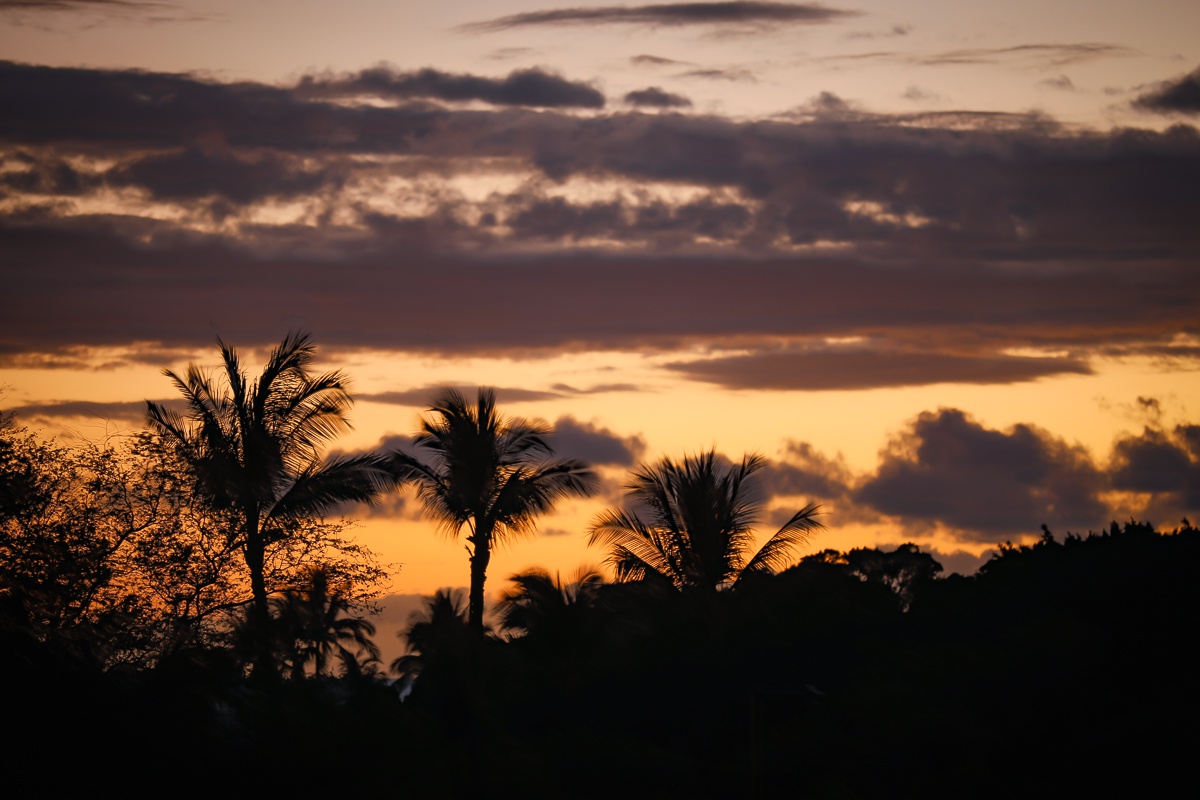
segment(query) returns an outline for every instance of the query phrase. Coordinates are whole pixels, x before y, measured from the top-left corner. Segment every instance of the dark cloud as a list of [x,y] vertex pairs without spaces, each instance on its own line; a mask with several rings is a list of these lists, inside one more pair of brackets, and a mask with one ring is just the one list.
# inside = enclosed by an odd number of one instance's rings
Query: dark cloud
[[884,452],[878,470],[854,489],[853,499],[916,528],[939,523],[967,540],[1000,542],[1036,533],[1044,523],[1053,529],[1096,530],[1108,523],[1109,509],[1100,499],[1107,482],[1086,451],[1031,425],[1019,424],[1006,431],[986,428],[960,410],[946,409],[922,413]]
[[605,202],[577,203],[562,197],[542,198],[519,195],[511,198],[505,214],[508,229],[523,239],[556,242],[576,242],[598,239],[617,241],[641,240],[665,245],[691,241],[700,236],[716,241],[734,241],[745,232],[752,217],[741,203],[723,203],[711,198],[675,205],[659,202],[628,203],[623,199]]
[[76,196],[97,188],[102,181],[92,173],[81,171],[67,162],[52,156],[43,158],[19,151],[10,156],[12,168],[0,173],[0,186],[25,194]]
[[1008,384],[1061,374],[1087,374],[1091,371],[1086,363],[1072,358],[1050,357],[1022,357],[993,354],[961,355],[942,352],[902,351],[854,346],[835,346],[785,351],[768,351],[703,360],[671,363],[666,366],[692,379],[715,383],[730,389],[810,390],[836,390],[923,385],[944,383]]
[[631,57],[630,62],[636,66],[649,66],[654,67],[683,65],[691,63],[673,59],[646,54]]
[[1151,515],[1160,519],[1167,518],[1176,523],[1182,516],[1200,512],[1200,425],[1185,424],[1169,429],[1147,426],[1140,435],[1123,436],[1115,443],[1109,468],[1113,487],[1118,490],[1149,495]]
[[768,515],[770,523],[779,526],[785,524],[798,507],[797,503],[817,503],[820,507],[822,522],[832,528],[855,523],[874,523],[880,521],[880,515],[867,505],[855,501],[853,494],[855,486],[865,478],[850,469],[841,454],[831,457],[819,451],[808,442],[788,441],[780,458],[770,461],[762,474],[763,488],[768,496],[771,509]]
[[648,87],[648,88],[629,92],[623,97],[626,104],[642,107],[661,108],[684,108],[693,106],[691,100],[684,96],[668,92],[658,87]]
[[634,465],[642,456],[647,448],[642,436],[621,436],[608,429],[600,427],[593,423],[580,421],[568,416],[561,416],[553,423],[554,434],[552,443],[556,457],[578,459],[590,465],[628,467]]
[[337,188],[343,176],[332,166],[314,168],[295,156],[267,152],[249,155],[236,154],[227,150],[191,147],[180,151],[150,155],[112,169],[105,176],[106,183],[117,186],[139,186],[156,198],[175,201],[190,201],[208,197],[219,197],[241,205],[269,198],[284,198],[314,194],[325,188]]
[[[944,408],[920,414],[881,451],[879,464],[869,472],[852,471],[840,454],[832,458],[804,441],[789,441],[779,457],[769,461],[756,487],[769,508],[768,522],[781,526],[795,509],[797,501],[818,503],[830,528],[848,524],[879,524],[889,519],[909,536],[922,539],[937,532],[974,550],[980,543],[1000,543],[1037,535],[1043,524],[1056,531],[1077,532],[1103,530],[1112,519],[1135,517],[1168,526],[1200,511],[1200,425],[1186,424],[1169,429],[1148,427],[1140,434],[1120,438],[1106,467],[1101,467],[1083,446],[1069,443],[1031,424],[1017,424],[1006,430],[990,429],[961,410]],[[947,569],[971,574],[986,557],[958,551],[945,554]],[[1112,490],[1142,497],[1131,505]]]
[[1190,115],[1200,114],[1200,67],[1186,75],[1163,83],[1157,87],[1138,96],[1134,101],[1134,106],[1149,111],[1160,113],[1176,113]]
[[521,13],[461,26],[461,30],[474,33],[485,33],[532,26],[593,25],[613,24],[652,27],[709,26],[763,29],[782,26],[821,24],[856,16],[859,12],[836,9],[816,4],[803,4],[746,1],[742,2],[704,2],[623,6],[578,7]]
[[[5,410],[13,412],[23,422],[37,422],[42,423],[50,419],[57,420],[81,418],[130,424],[140,427],[146,416],[146,402],[59,401],[51,403],[11,406]],[[183,411],[183,404],[175,400],[169,400],[163,403],[177,411]]]
[[68,145],[110,153],[116,148],[129,147],[173,149],[200,141],[221,141],[228,147],[251,148],[265,147],[278,151],[302,152],[362,143],[383,133],[375,126],[386,118],[391,149],[402,145],[404,136],[418,133],[432,112],[428,109],[409,110],[410,129],[402,133],[401,112],[366,108],[355,109],[301,101],[292,90],[258,83],[219,83],[179,74],[49,67],[0,62],[0,104],[7,110],[0,120],[0,141]]
[[[356,394],[356,400],[392,405],[413,406],[425,408],[432,404],[444,389],[454,389],[471,399],[477,394],[478,386],[463,384],[439,384],[402,391]],[[510,387],[493,387],[498,403],[534,402],[559,398],[563,395],[556,392],[549,392]]]
[[[333,266],[324,254],[259,257],[211,237],[180,236],[166,226],[138,225],[127,234],[100,226],[89,230],[74,223],[0,228],[0,258],[7,284],[0,306],[6,324],[0,355],[9,366],[27,349],[46,353],[83,344],[111,346],[153,340],[160,347],[207,347],[216,332],[230,341],[265,344],[278,340],[282,330],[301,323],[325,345],[447,353],[533,354],[575,348],[668,347],[731,337],[849,336],[886,330],[892,338],[911,338],[925,355],[922,378],[994,381],[1078,367],[1060,359],[1025,359],[981,352],[973,364],[936,356],[940,348],[1069,345],[1077,349],[1103,347],[1113,340],[1166,339],[1195,325],[1198,288],[1194,273],[1148,262],[1081,267],[1067,272],[1026,269],[889,268],[839,259],[754,260],[737,257],[563,257],[477,260],[424,251],[402,239],[378,253],[346,254]],[[868,385],[882,375],[893,385],[896,373],[879,358],[812,358],[798,374],[831,385]],[[735,365],[744,371],[739,381],[763,383],[772,370],[745,371],[754,359],[725,364],[729,381]],[[421,404],[430,386],[405,396],[387,395],[385,402]],[[857,378],[848,374],[848,363],[858,363],[866,372]]]
[[368,96],[393,100],[423,98],[454,102],[479,101],[502,106],[522,106],[552,108],[604,108],[605,96],[589,84],[574,82],[539,68],[517,70],[500,79],[461,74],[452,74],[433,69],[403,72],[389,66],[380,66],[346,76],[305,76],[295,90],[300,97],[321,99]]
[[585,389],[576,387],[566,384],[559,383],[552,386],[553,389],[566,395],[581,394],[591,394],[640,391],[642,388],[634,384],[626,383],[600,384],[589,387]]
[[763,474],[763,481],[769,493],[774,496],[801,496],[813,501],[839,500],[846,497],[856,479],[842,457],[831,458],[818,451],[810,443],[790,441],[787,445],[783,458],[770,462]]

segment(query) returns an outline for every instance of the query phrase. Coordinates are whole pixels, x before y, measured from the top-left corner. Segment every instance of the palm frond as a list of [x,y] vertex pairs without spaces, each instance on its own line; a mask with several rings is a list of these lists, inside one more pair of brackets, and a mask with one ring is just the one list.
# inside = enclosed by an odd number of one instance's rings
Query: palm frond
[[776,567],[820,525],[811,518],[817,509],[813,505],[798,513],[748,562],[747,555],[755,540],[753,524],[761,510],[762,499],[754,478],[767,464],[757,453],[744,456],[740,464],[732,464],[711,450],[676,462],[669,458],[635,469],[627,486],[625,509],[605,512],[592,523],[589,544],[609,547],[609,560],[621,580],[642,579],[653,573],[666,577],[678,588],[718,588],[731,585],[746,571],[760,572]]
[[821,513],[821,507],[814,503],[810,503],[793,515],[758,551],[743,570],[742,574],[748,574],[779,571],[789,566],[795,550],[802,546],[807,545],[814,533],[825,527],[816,517]]
[[373,503],[380,493],[396,488],[398,483],[393,472],[387,468],[388,460],[381,453],[335,458],[311,466],[303,472],[290,477],[264,519],[289,520],[317,516],[345,503]]

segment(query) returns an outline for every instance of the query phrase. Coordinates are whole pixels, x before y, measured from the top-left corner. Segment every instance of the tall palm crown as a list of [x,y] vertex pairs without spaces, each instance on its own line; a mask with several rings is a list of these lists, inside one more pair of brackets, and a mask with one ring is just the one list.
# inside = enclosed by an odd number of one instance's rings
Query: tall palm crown
[[483,631],[484,584],[493,546],[511,538],[536,532],[536,517],[550,511],[558,500],[571,496],[587,496],[594,491],[596,476],[579,460],[549,460],[554,452],[548,441],[549,429],[541,424],[498,414],[493,389],[480,388],[474,405],[456,390],[446,389],[423,416],[420,431],[412,444],[428,458],[424,461],[406,453],[394,452],[393,466],[399,478],[414,482],[426,512],[454,537],[466,527],[470,563],[469,620],[473,630]]
[[795,513],[759,550],[751,553],[757,538],[752,526],[763,505],[755,477],[767,464],[759,455],[746,455],[740,464],[730,464],[712,451],[684,458],[680,464],[667,457],[652,465],[640,467],[631,478],[624,508],[606,511],[593,522],[588,544],[609,547],[609,561],[621,581],[659,577],[681,590],[703,589],[712,590],[736,585],[744,575],[776,571],[788,564],[794,550],[807,542],[811,534],[824,526],[815,519],[820,507],[811,503]]
[[260,377],[249,381],[235,349],[218,339],[224,369],[220,380],[192,363],[183,377],[168,369],[164,373],[185,398],[187,414],[180,414],[147,400],[148,425],[179,452],[195,474],[197,492],[219,507],[233,511],[240,527],[229,535],[240,540],[250,577],[255,616],[265,631],[269,612],[264,571],[265,555],[270,544],[287,537],[301,524],[345,502],[370,502],[382,491],[395,485],[395,478],[379,454],[323,460],[322,446],[350,428],[347,414],[352,402],[345,377],[340,371],[314,375],[308,371],[315,351],[307,333],[291,333],[273,350]]

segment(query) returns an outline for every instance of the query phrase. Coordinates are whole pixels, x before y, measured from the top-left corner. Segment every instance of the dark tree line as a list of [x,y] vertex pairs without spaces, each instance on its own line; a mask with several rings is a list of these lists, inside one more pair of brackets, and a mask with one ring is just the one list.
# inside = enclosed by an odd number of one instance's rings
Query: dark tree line
[[[759,458],[729,461],[712,452],[644,465],[631,474],[625,502],[598,517],[588,534],[616,572],[613,583],[587,565],[567,578],[536,569],[510,577],[489,629],[481,608],[490,549],[503,538],[528,533],[559,498],[592,492],[595,478],[583,463],[555,460],[548,433],[539,423],[503,417],[486,389],[472,402],[450,391],[433,402],[412,451],[327,460],[320,449],[345,427],[350,399],[342,374],[312,375],[310,341],[295,335],[279,345],[258,380],[247,379],[232,348],[222,346],[224,384],[195,368],[171,378],[187,400],[183,415],[150,404],[150,433],[74,449],[42,441],[0,416],[0,691],[4,692],[10,786],[132,792],[385,792],[413,797],[1055,797],[1132,792],[1154,795],[1189,775],[1200,694],[1192,669],[1200,534],[1188,521],[1168,532],[1134,520],[1101,531],[1003,547],[974,576],[950,575],[917,545],[800,554],[820,529],[819,508],[807,505],[757,548]],[[411,484],[433,516],[469,544],[469,590],[435,594],[407,629],[408,655],[382,665],[369,614],[384,572],[326,511]]]

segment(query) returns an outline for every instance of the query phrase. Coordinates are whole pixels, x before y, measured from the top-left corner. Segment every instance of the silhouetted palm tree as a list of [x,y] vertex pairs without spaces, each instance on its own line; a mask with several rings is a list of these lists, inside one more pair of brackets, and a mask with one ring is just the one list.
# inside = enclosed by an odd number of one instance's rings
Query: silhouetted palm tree
[[188,404],[185,416],[147,400],[148,425],[178,450],[195,474],[197,492],[218,507],[233,511],[240,527],[229,534],[240,542],[251,582],[253,627],[265,633],[270,630],[269,591],[263,574],[269,545],[294,533],[305,522],[345,502],[371,502],[380,492],[397,484],[382,456],[373,454],[322,460],[321,446],[350,428],[347,415],[352,402],[343,373],[309,374],[314,348],[307,333],[290,333],[272,353],[260,377],[250,382],[234,349],[218,339],[224,369],[221,382],[192,363],[184,376],[165,370]]
[[514,536],[535,532],[537,515],[549,512],[558,500],[568,496],[586,496],[594,490],[596,476],[577,460],[545,461],[554,453],[548,441],[549,428],[539,424],[498,414],[493,390],[481,387],[474,405],[453,389],[445,390],[428,410],[413,444],[428,454],[428,462],[397,451],[393,462],[398,478],[413,481],[427,512],[455,537],[466,526],[470,558],[469,623],[476,632],[483,632],[485,574],[495,545]]
[[333,664],[339,665],[343,675],[360,674],[365,667],[380,662],[380,651],[372,639],[376,631],[375,626],[368,620],[347,615],[350,609],[345,595],[330,586],[328,571],[317,568],[310,574],[308,584],[274,599],[278,624],[285,639],[293,678],[304,678],[308,665],[312,664],[315,676],[333,673]]
[[477,637],[470,633],[466,604],[461,590],[440,589],[426,600],[423,608],[411,614],[404,635],[406,642],[406,654],[394,660],[391,666],[391,671],[404,678],[415,679],[430,663],[462,661],[462,655]]
[[806,543],[813,532],[823,527],[815,518],[820,508],[813,503],[796,512],[764,545],[751,555],[756,538],[752,526],[763,502],[752,479],[767,463],[758,455],[745,456],[740,465],[731,464],[710,451],[677,463],[669,458],[636,470],[628,486],[625,508],[606,511],[593,522],[588,544],[610,547],[609,563],[615,568],[619,581],[661,578],[680,590],[713,590],[736,585],[743,576],[773,572],[787,565],[794,549]]
[[603,576],[596,568],[582,566],[565,584],[559,576],[552,577],[545,569],[533,568],[509,577],[515,587],[505,592],[498,606],[501,627],[507,632],[558,638],[579,622],[579,618],[597,601],[597,588],[603,584]]

